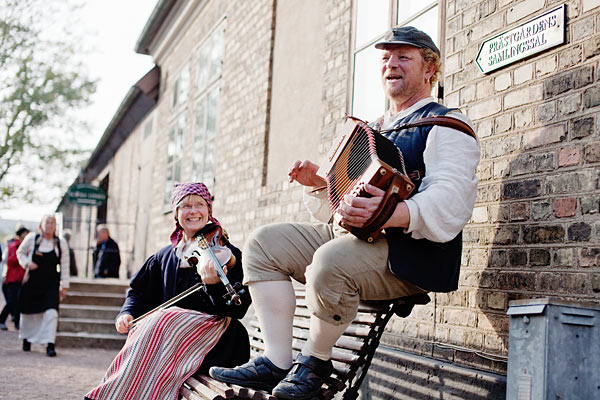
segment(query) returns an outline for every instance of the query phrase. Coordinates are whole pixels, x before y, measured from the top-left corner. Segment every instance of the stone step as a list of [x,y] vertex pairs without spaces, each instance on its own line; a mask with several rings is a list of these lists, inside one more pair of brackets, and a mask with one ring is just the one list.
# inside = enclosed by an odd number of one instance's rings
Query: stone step
[[90,348],[99,348],[120,350],[123,346],[126,340],[127,335],[121,335],[116,333],[112,334],[91,333],[83,332],[62,332],[58,331],[56,338],[56,343],[57,347],[67,347]]
[[69,288],[67,297],[63,300],[63,304],[97,305],[108,306],[122,306],[126,297],[124,292],[123,294],[115,293],[86,292],[73,291]]
[[92,292],[115,293],[125,293],[129,288],[129,283],[130,282],[114,278],[96,279],[74,278],[69,279],[69,290],[77,292]]
[[115,327],[113,319],[98,319],[76,318],[64,318],[59,318],[59,323],[58,327],[59,331],[64,332],[91,333],[113,334],[116,333]]
[[127,335],[120,335],[115,331],[114,320],[118,314],[125,300],[129,282],[111,278],[105,279],[89,279],[75,278],[71,280],[66,299],[60,305],[59,323],[57,337],[57,346],[66,347],[80,347],[114,349],[119,350],[125,342]]
[[120,311],[121,307],[119,306],[83,305],[85,304],[67,304],[61,303],[59,313],[60,317],[71,318],[78,318],[101,319],[114,320]]

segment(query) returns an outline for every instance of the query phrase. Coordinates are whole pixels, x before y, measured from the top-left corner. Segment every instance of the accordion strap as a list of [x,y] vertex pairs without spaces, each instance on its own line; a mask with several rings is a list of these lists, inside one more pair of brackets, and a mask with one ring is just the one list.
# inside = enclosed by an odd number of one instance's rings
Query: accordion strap
[[477,141],[476,135],[472,128],[466,123],[459,119],[447,116],[440,115],[434,116],[425,117],[416,121],[400,125],[391,129],[383,130],[379,132],[382,133],[423,126],[436,125],[447,127],[460,131],[472,137]]
[[414,186],[407,187],[406,183],[410,183],[410,181],[406,176],[396,172],[393,177],[385,193],[380,206],[369,220],[365,223],[364,228],[351,230],[354,235],[363,240],[371,242],[378,237],[381,231],[381,227],[391,216],[394,212],[398,202],[407,198]]

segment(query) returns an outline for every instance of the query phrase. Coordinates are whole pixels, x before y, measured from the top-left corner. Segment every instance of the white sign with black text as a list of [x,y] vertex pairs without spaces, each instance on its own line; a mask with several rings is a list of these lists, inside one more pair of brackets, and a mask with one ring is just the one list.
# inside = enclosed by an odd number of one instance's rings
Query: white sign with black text
[[532,55],[564,43],[565,39],[565,3],[519,26],[498,35],[483,42],[475,61],[483,73],[487,73]]

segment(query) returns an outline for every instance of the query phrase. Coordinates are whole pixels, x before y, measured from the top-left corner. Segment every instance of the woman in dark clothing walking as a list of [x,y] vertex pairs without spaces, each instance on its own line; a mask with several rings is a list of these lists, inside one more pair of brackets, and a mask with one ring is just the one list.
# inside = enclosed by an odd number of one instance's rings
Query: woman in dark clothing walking
[[[175,185],[171,202],[177,227],[171,236],[171,244],[150,257],[132,279],[127,297],[115,324],[117,331],[121,333],[130,333],[126,343],[109,368],[101,384],[86,395],[85,399],[120,399],[124,398],[163,399],[177,399],[180,387],[186,379],[197,371],[206,372],[211,365],[236,365],[241,360],[249,360],[249,342],[247,332],[239,320],[244,316],[250,304],[249,294],[241,294],[241,305],[236,305],[224,298],[227,292],[211,262],[188,263],[186,256],[196,243],[195,238],[199,233],[212,232],[215,227],[220,227],[218,221],[212,217],[212,198],[204,183],[184,183]],[[224,269],[230,282],[242,282],[241,252],[224,238],[222,254],[231,254],[235,259],[235,265]],[[198,291],[180,300],[172,306],[152,313],[132,326],[132,321],[199,282],[203,284]]]

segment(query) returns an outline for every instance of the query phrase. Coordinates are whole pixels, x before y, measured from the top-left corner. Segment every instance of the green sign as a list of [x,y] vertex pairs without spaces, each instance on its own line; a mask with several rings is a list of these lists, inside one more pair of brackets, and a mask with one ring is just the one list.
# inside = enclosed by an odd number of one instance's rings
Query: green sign
[[68,200],[73,203],[79,205],[99,206],[105,203],[107,198],[107,194],[102,188],[90,185],[91,184],[76,184],[69,189],[68,194]]

